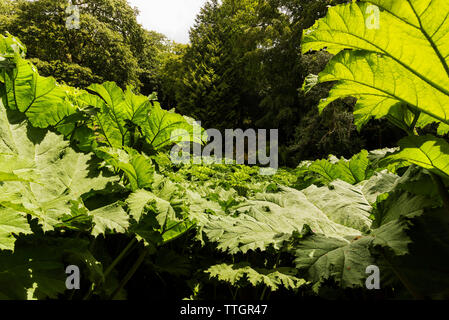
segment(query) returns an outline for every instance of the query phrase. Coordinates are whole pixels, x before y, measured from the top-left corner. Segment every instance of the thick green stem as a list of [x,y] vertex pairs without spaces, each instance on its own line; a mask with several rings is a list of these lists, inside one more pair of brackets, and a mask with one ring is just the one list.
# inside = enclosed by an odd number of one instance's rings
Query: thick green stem
[[104,274],[105,279],[106,278],[114,268],[124,257],[132,247],[137,241],[138,240],[134,237],[129,243],[122,251],[113,262],[106,270]]
[[[128,244],[121,252],[112,263],[105,271],[104,274],[104,279],[105,281],[107,277],[115,267],[125,256],[136,242],[138,240],[134,237]],[[91,297],[93,293],[95,288],[95,284],[92,284],[90,289],[83,299],[83,300],[87,300]]]
[[419,292],[417,290],[414,286],[408,279],[405,275],[403,275],[393,263],[393,262],[389,260],[384,252],[382,252],[382,255],[387,263],[388,263],[396,276],[404,286],[411,295],[417,300],[423,300],[424,296]]
[[239,287],[238,286],[233,294],[233,301],[236,301],[237,300],[237,296],[239,291]]
[[445,186],[443,181],[440,176],[436,175],[438,174],[431,173],[433,179],[436,185],[437,185],[438,191],[443,202],[444,207],[449,214],[449,193]]
[[[417,291],[413,284],[409,281],[407,277],[401,273],[399,269],[394,265],[392,261],[389,260],[384,252],[382,252],[382,255],[385,260],[390,266],[396,276],[404,286],[411,295],[416,299],[424,299],[423,295]],[[413,109],[408,106],[408,109],[414,114],[414,118],[408,130],[408,135],[413,136],[420,135],[416,131],[416,126],[420,116],[421,112]],[[432,174],[433,179],[438,179],[440,178]]]
[[148,250],[144,249],[134,264],[125,276],[120,283],[118,287],[111,296],[111,300],[115,300],[114,299],[117,295],[125,286],[135,273],[141,265],[143,262],[145,258],[148,253]]
[[92,242],[90,243],[89,250],[91,252],[93,252],[96,244],[97,238],[94,238]]
[[267,290],[267,286],[265,286],[262,292],[260,299],[262,302],[264,300],[266,291]]
[[415,128],[421,114],[420,112],[411,111],[415,114],[413,115],[415,115],[412,123],[410,126],[410,128],[411,134],[415,134]]

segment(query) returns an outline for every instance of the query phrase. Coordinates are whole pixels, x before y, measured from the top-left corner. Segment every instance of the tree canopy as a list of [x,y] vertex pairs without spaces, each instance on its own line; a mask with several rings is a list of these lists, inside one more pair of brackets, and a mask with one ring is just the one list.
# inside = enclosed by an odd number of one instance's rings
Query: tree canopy
[[117,82],[122,88],[128,85],[139,87],[150,93],[156,89],[157,83],[155,72],[160,52],[165,48],[166,37],[156,32],[143,29],[136,19],[138,11],[130,6],[126,0],[99,0],[73,1],[73,5],[78,5],[79,11],[79,28],[66,28],[66,21],[74,12],[67,10],[69,3],[65,0],[43,0],[30,2],[25,0],[2,0],[1,5],[4,18],[0,24],[0,32],[8,32],[17,36],[27,45],[28,55],[36,65],[43,75],[52,75],[70,85],[84,87],[92,83],[96,83],[108,80]]

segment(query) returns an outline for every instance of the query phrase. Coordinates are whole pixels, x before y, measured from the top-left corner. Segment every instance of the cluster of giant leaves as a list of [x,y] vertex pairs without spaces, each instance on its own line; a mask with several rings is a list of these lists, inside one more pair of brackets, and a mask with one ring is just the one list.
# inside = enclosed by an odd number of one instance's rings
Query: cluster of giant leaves
[[82,196],[92,191],[105,189],[108,184],[116,183],[117,177],[107,177],[92,168],[93,154],[78,153],[69,147],[69,143],[60,136],[53,133],[31,127],[14,111],[7,112],[0,101],[0,161],[1,165],[0,178],[0,248],[14,250],[15,234],[27,234],[31,232],[27,216],[36,221],[44,232],[54,230],[67,219],[72,220],[75,216],[89,218],[93,221],[92,234],[97,235],[109,229],[121,232],[128,223],[126,214],[118,203],[90,211],[85,208],[82,202]]
[[[367,266],[376,265],[381,268],[382,276],[389,280],[394,272],[386,257],[398,264],[404,265],[406,260],[412,266],[412,261],[417,264],[416,252],[411,252],[410,247],[417,233],[414,227],[416,220],[425,214],[437,215],[433,223],[443,229],[445,225],[439,208],[441,204],[430,176],[414,172],[410,168],[406,175],[400,177],[387,171],[376,172],[368,179],[353,185],[341,180],[335,180],[322,187],[312,185],[302,191],[281,186],[278,192],[257,193],[253,198],[245,200],[229,209],[227,213],[205,203],[193,212],[208,241],[216,242],[218,249],[234,255],[251,251],[257,252],[271,250],[291,252],[296,257],[295,266],[305,279],[314,283],[317,290],[325,280],[334,279],[341,287],[359,287],[365,285]],[[270,277],[278,274],[278,270],[255,271],[249,266],[218,265],[206,271],[214,277],[232,283],[245,276],[256,284],[264,279],[266,285],[271,286]],[[414,276],[422,266],[408,269]],[[285,277],[293,281],[298,280],[297,273]],[[440,264],[437,269],[445,269]],[[436,242],[437,236],[431,238]],[[403,260],[395,260],[402,256]],[[290,270],[289,266],[282,266]]]
[[61,136],[41,129],[32,128],[18,111],[6,111],[0,100],[0,261],[0,297],[5,298],[18,299],[55,297],[65,291],[65,265],[70,264],[76,256],[77,265],[87,265],[90,273],[101,267],[88,251],[88,243],[82,240],[58,238],[64,228],[73,228],[95,236],[109,232],[125,232],[129,225],[128,216],[118,202],[89,211],[83,203],[83,197],[94,195],[96,191],[105,189],[116,183],[117,177],[107,177],[92,168],[93,154],[76,153]]
[[[423,127],[434,122],[438,123],[438,134],[448,133],[449,119],[449,47],[446,36],[449,31],[448,2],[443,0],[364,0],[360,2],[336,6],[329,9],[327,16],[317,21],[313,27],[304,31],[303,52],[324,49],[335,55],[315,80],[320,83],[331,81],[336,81],[328,98],[322,100],[319,106],[321,110],[334,100],[348,96],[358,97],[354,112],[356,124],[360,127],[373,117],[378,118],[385,117],[400,127],[412,134],[413,126]],[[434,172],[444,177],[448,175],[447,159],[449,146],[445,141],[431,136],[425,138],[409,137],[399,143],[403,151],[395,159],[427,167],[431,166]]]
[[57,125],[67,117],[74,114],[77,110],[73,100],[76,90],[67,86],[59,85],[53,77],[43,77],[39,75],[34,65],[25,59],[26,48],[19,40],[9,35],[6,36],[0,35],[0,80],[1,94],[5,96],[4,103],[7,108],[23,112],[35,127],[45,128],[49,126]]
[[101,144],[111,148],[133,147],[139,138],[143,138],[153,148],[157,150],[176,143],[191,141],[202,144],[205,139],[204,130],[192,119],[181,115],[174,112],[162,109],[158,102],[152,101],[146,96],[134,94],[129,87],[125,92],[113,82],[107,82],[101,85],[97,84],[91,85],[88,89],[89,93],[85,92],[78,96],[78,102],[83,108],[92,107],[97,111],[93,114],[94,122],[94,131],[100,135],[96,140]]
[[315,233],[331,236],[344,241],[348,238],[354,238],[370,230],[372,205],[380,194],[390,191],[396,180],[397,176],[385,171],[376,174],[370,179],[355,185],[349,184],[341,180],[337,180],[324,187],[311,186],[301,191],[286,187],[280,186],[278,192],[268,192],[258,193],[253,197],[242,202],[232,208],[231,214],[220,214],[196,215],[200,225],[204,225],[204,232],[210,240],[218,242],[218,248],[232,253],[243,252],[250,250],[264,250],[270,245],[277,249],[281,249],[284,243],[289,240],[294,232],[301,233],[306,225]]
[[176,113],[172,110],[165,110],[156,102],[145,96],[133,93],[130,87],[125,92],[113,82],[107,82],[103,84],[93,84],[86,91],[59,84],[51,77],[41,77],[32,63],[25,59],[26,48],[19,40],[9,35],[5,36],[0,35],[0,89],[6,107],[11,110],[17,110],[25,114],[32,125],[40,128],[55,127],[68,138],[77,141],[80,149],[84,151],[92,151],[97,145],[118,148],[126,146],[133,147],[140,137],[153,148],[157,150],[176,143],[191,141],[202,144],[207,138],[204,134],[204,130],[192,119]]
[[294,171],[297,176],[296,187],[302,189],[314,184],[319,186],[327,184],[338,179],[346,182],[350,184],[357,184],[372,177],[375,172],[383,171],[386,167],[390,172],[395,172],[400,165],[395,163],[385,166],[384,158],[389,154],[398,151],[394,148],[384,148],[386,149],[375,150],[370,152],[363,150],[359,153],[355,155],[350,159],[341,158],[339,159],[332,155],[327,158],[314,161],[303,161]]
[[[21,114],[15,111],[7,111],[0,102],[0,253],[2,262],[0,264],[0,282],[5,291],[0,289],[0,297],[16,299],[56,297],[65,291],[65,282],[64,266],[68,256],[86,266],[86,273],[94,275],[92,281],[101,282],[102,266],[90,253],[85,242],[69,239],[57,238],[63,229],[71,229],[89,234],[95,237],[111,232],[126,234],[144,241],[149,248],[154,249],[177,238],[192,228],[193,224],[188,218],[188,208],[182,200],[183,188],[162,178],[155,173],[150,159],[131,149],[132,155],[131,163],[120,163],[123,169],[129,177],[136,175],[136,181],[130,179],[134,191],[128,199],[129,215],[123,208],[127,203],[116,202],[91,211],[84,205],[83,200],[89,200],[105,190],[113,191],[117,185],[118,176],[104,176],[93,154],[78,153],[69,147],[69,142],[64,140],[62,135],[31,127]],[[45,237],[38,238],[44,231]]]

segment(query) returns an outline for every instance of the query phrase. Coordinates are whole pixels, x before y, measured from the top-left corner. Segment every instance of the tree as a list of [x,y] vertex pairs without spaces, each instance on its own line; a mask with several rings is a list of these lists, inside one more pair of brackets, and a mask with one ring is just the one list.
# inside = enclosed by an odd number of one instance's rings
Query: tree
[[[324,69],[331,56],[323,51],[301,54],[301,43],[303,30],[313,25],[316,20],[326,14],[329,6],[350,0],[224,0],[207,2],[198,16],[190,34],[191,45],[186,48],[182,55],[172,56],[174,62],[166,64],[172,66],[170,80],[161,86],[164,96],[175,94],[176,101],[169,104],[177,104],[180,111],[202,120],[204,126],[221,129],[230,128],[278,128],[282,164],[295,166],[299,160],[319,158],[331,152],[339,156],[347,156],[366,148],[372,149],[391,145],[398,135],[394,128],[374,122],[360,133],[355,129],[352,113],[353,101],[335,101],[331,112],[319,114],[316,107],[321,99],[327,96],[330,86],[325,84],[317,86],[307,95],[301,88],[308,74],[317,74]],[[385,129],[394,131],[390,139],[383,139]]]
[[188,47],[188,45],[177,43],[173,41],[167,43],[166,50],[161,50],[159,57],[159,68],[156,72],[158,81],[158,90],[159,95],[158,98],[162,105],[167,106],[171,108],[175,108],[177,103],[176,96],[178,89],[182,86],[181,79],[183,68],[183,57]]
[[[288,144],[294,143],[296,128],[300,125],[301,119],[318,103],[319,98],[312,101],[303,97],[299,91],[309,70],[300,49],[302,30],[316,19],[325,14],[328,1],[266,0],[225,0],[221,4],[217,1],[208,1],[198,16],[190,34],[191,45],[186,49],[180,65],[179,81],[171,81],[180,86],[176,91],[176,100],[180,111],[202,120],[205,126],[221,129],[241,127],[264,128],[279,128],[280,145],[285,149]],[[311,18],[304,19],[301,15],[315,11],[321,11]],[[325,66],[327,60],[319,59],[321,69]],[[168,90],[164,84],[162,91]],[[323,98],[327,91],[322,94]]]
[[253,0],[231,1],[225,1],[221,4],[214,0],[205,4],[197,18],[195,26],[191,29],[190,36],[191,45],[186,49],[182,61],[183,66],[180,78],[181,85],[176,93],[176,100],[180,112],[187,113],[201,120],[205,126],[222,129],[248,126],[248,120],[254,117],[254,110],[258,104],[258,96],[253,89],[252,79],[248,73],[248,66],[250,62],[244,54],[256,43],[248,41],[243,41],[246,29],[255,22],[257,1]]
[[146,92],[151,92],[156,82],[154,72],[158,51],[163,45],[164,36],[157,33],[144,30],[138,23],[136,19],[138,11],[130,7],[126,0],[99,0],[73,1],[73,5],[78,5],[80,16],[78,29],[70,29],[66,27],[66,22],[71,13],[66,12],[69,2],[65,0],[40,0],[31,2],[24,0],[9,1],[3,0],[8,5],[10,12],[9,19],[0,25],[0,32],[7,31],[19,37],[28,48],[28,55],[35,63],[43,75],[53,75],[58,79],[71,85],[83,87],[89,83],[109,80],[117,82],[122,88],[129,84],[138,87],[144,86]]

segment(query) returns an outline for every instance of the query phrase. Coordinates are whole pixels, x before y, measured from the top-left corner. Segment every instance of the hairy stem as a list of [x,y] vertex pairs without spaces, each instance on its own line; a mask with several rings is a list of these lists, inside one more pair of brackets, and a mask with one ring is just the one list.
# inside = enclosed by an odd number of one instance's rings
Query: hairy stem
[[124,257],[132,247],[137,241],[138,240],[134,237],[129,243],[122,251],[113,262],[106,270],[104,274],[105,278],[106,278],[113,269]]
[[[109,267],[105,270],[104,275],[104,281],[107,277],[115,267],[125,256],[136,242],[138,240],[134,237],[128,244],[115,259]],[[83,299],[83,300],[87,300],[91,297],[93,293],[95,288],[95,284],[92,284],[90,289]]]
[[267,291],[267,286],[265,286],[260,297],[260,300],[263,301],[265,297],[266,289]]
[[238,286],[233,294],[233,301],[236,301],[237,300],[237,296],[239,291],[239,287]]
[[148,250],[144,249],[134,264],[125,276],[120,283],[118,287],[111,296],[111,300],[115,300],[114,299],[117,295],[125,286],[132,277],[136,272],[143,262],[145,258],[148,253]]
[[410,108],[408,109],[414,114],[414,118],[412,123],[409,128],[411,136],[416,134],[415,128],[421,114],[421,112],[420,111],[416,111]]

